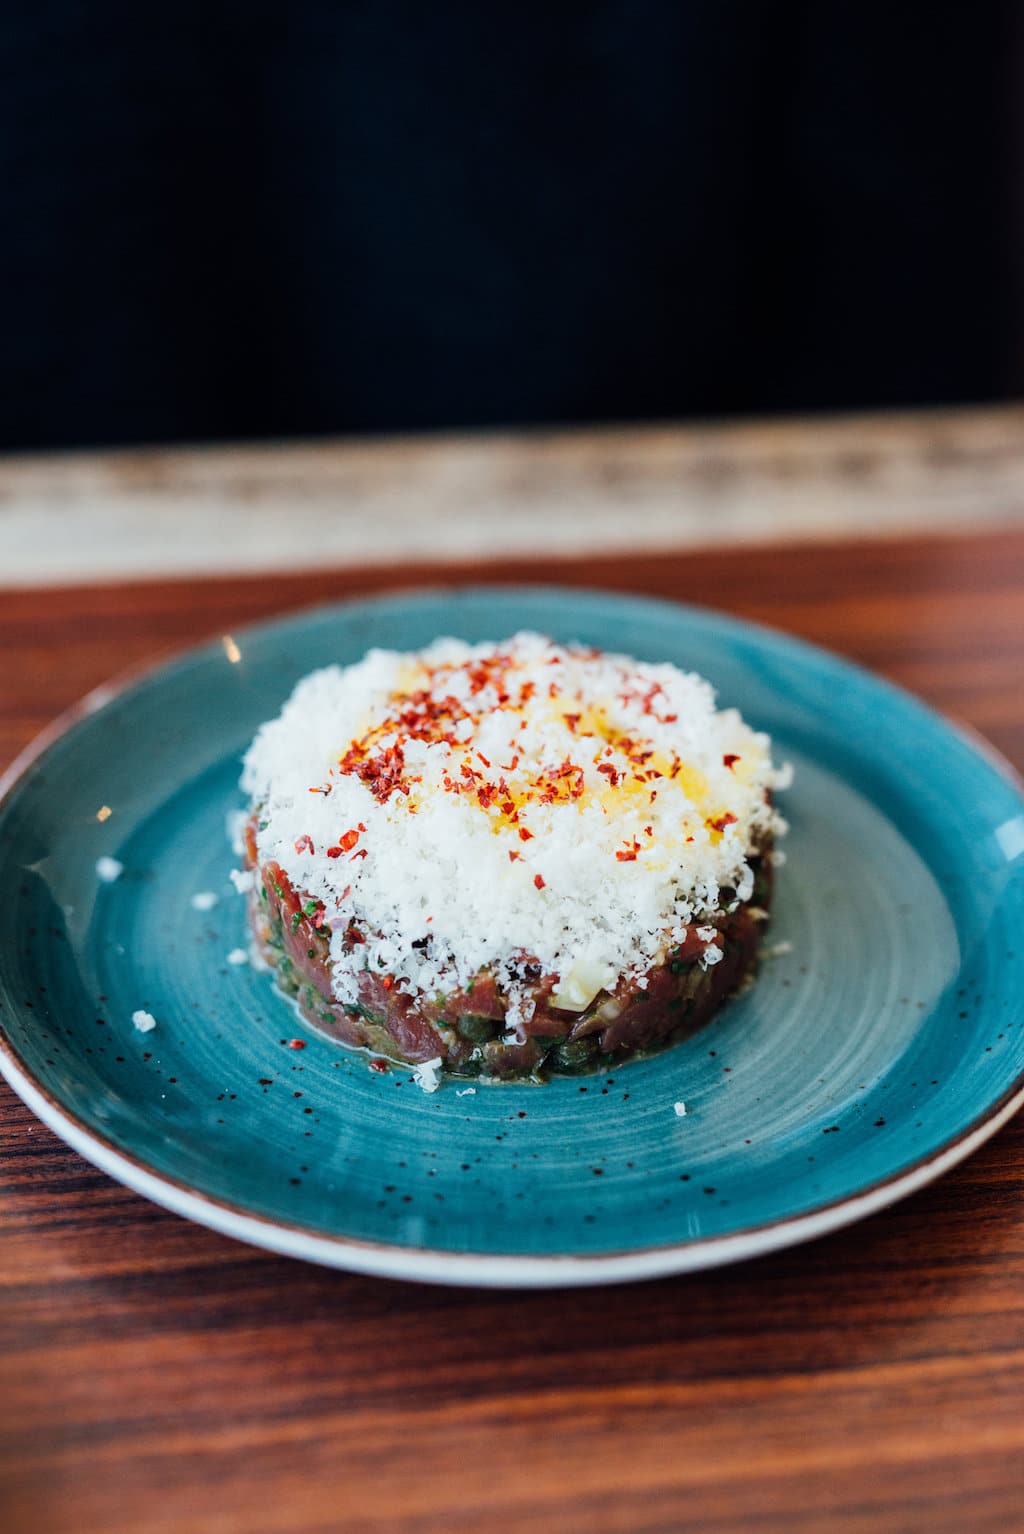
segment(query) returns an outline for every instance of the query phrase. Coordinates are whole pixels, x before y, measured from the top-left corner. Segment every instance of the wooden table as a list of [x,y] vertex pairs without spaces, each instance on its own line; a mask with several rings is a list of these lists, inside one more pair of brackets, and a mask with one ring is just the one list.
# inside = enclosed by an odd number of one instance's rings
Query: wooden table
[[[519,1295],[412,1286],[318,1270],[237,1245],[142,1202],[68,1151],[3,1088],[0,1098],[0,1521],[4,1534],[379,1533],[675,1534],[679,1531],[1003,1531],[1024,1528],[1024,1118],[936,1186],[844,1233],[742,1267],[632,1287]],[[458,569],[460,578],[551,579],[696,600],[787,628],[880,670],[981,731],[1024,767],[1024,531],[989,535],[536,563]],[[0,759],[7,759],[58,710],[113,671],[263,615],[324,598],[447,576],[444,569],[389,570],[6,593],[0,607]]]

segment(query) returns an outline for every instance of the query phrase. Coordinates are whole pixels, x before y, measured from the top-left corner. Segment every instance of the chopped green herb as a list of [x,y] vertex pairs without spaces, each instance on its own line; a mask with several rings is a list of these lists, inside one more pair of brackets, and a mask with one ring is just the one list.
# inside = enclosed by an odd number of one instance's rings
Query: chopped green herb
[[291,929],[292,933],[296,932],[302,919],[302,914],[300,911],[296,911],[293,916],[291,922]]
[[314,899],[310,899],[305,904],[303,908],[304,914],[308,916],[315,915],[318,909],[318,902]]
[[349,1017],[357,1018],[361,1017],[372,1023],[379,1025],[385,1023],[385,1014],[362,1003],[343,1003],[344,1010]]
[[277,972],[278,983],[281,989],[291,996],[297,994],[300,988],[299,982],[295,977],[293,965],[288,957],[284,956],[279,961]]

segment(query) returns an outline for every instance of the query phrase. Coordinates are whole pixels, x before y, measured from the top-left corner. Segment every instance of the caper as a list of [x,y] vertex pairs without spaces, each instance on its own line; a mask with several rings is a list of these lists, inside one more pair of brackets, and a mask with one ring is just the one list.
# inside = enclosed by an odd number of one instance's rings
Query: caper
[[457,1029],[461,1036],[474,1043],[484,1043],[494,1038],[498,1031],[499,1024],[493,1019],[474,1014],[467,1013],[459,1015]]
[[573,1072],[584,1068],[591,1060],[597,1049],[596,1041],[590,1037],[573,1041],[563,1040],[548,1058],[553,1065],[566,1071]]

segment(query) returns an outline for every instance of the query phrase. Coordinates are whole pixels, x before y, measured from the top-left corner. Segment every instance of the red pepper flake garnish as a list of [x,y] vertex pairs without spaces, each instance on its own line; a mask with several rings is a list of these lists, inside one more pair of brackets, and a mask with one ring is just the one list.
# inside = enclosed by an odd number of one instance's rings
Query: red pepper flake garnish
[[512,761],[502,769],[505,771],[514,771],[518,765],[519,761],[519,755],[513,755]]
[[478,751],[475,754],[484,766],[489,769],[491,765],[490,761],[484,756],[482,752]]
[[352,861],[367,857],[367,848],[361,848],[355,852],[349,860]]
[[650,795],[650,803],[654,803],[657,798],[657,790],[651,790]]
[[644,834],[650,837],[653,835],[652,825],[647,825],[644,829]]
[[622,775],[611,763],[604,762],[597,767],[598,772],[608,776],[611,788],[616,788],[621,779]]
[[708,819],[705,823],[709,828],[721,833],[726,829],[726,827],[737,822],[737,817],[731,813],[726,813],[716,819]]
[[525,827],[520,827],[518,833],[521,840],[525,842],[533,838],[533,833]]
[[342,851],[350,851],[356,844],[359,838],[359,832],[353,829],[349,829],[343,835],[339,840],[339,845]]
[[[395,790],[408,795],[409,785],[404,778],[404,752],[400,741],[371,755],[367,746],[360,742],[354,743],[339,762],[341,773],[356,776],[367,785],[378,800],[384,803]],[[430,734],[416,738],[434,739]]]
[[537,873],[534,877],[534,882],[535,886],[539,891],[545,887],[545,882],[541,874]]
[[382,987],[386,991],[391,989],[394,983],[392,976],[384,976],[381,981]]
[[349,940],[352,945],[361,945],[365,944],[366,940],[365,936],[357,929],[350,926],[347,930],[347,935]]
[[293,1050],[303,1050],[306,1046],[306,1041],[298,1038],[294,1038],[287,1041],[287,1047]]
[[509,860],[513,862],[519,860],[521,855],[518,850],[509,850],[508,854]]
[[739,755],[732,753],[728,753],[723,756],[723,765],[731,771],[733,764],[741,759]]
[[358,831],[361,833],[366,833],[366,828],[364,823],[360,822],[358,824]]
[[326,855],[330,858],[335,859],[341,856],[343,850],[339,845],[326,849]]
[[304,834],[295,840],[294,845],[296,854],[300,854],[304,851],[312,855],[314,852],[314,846],[310,836],[308,834]]
[[369,1062],[369,1069],[377,1073],[388,1073],[389,1067],[387,1063],[382,1060],[374,1059]]
[[622,862],[631,861],[635,861],[640,850],[640,844],[634,836],[631,845],[627,844],[623,850],[617,850],[615,855],[617,860]]
[[580,713],[566,713],[563,717],[566,724],[571,732],[575,733],[581,718]]
[[332,785],[328,784],[320,787],[310,787],[308,791],[311,793],[323,793],[325,796],[330,794],[332,790]]

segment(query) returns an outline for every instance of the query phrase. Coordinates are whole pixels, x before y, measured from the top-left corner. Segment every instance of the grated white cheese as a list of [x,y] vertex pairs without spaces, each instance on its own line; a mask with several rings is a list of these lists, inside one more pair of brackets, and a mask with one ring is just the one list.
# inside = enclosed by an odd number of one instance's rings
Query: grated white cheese
[[[723,909],[718,892],[727,889],[729,904],[750,899],[754,879],[747,857],[785,825],[765,797],[782,779],[771,763],[769,738],[748,728],[735,709],[717,710],[710,683],[675,668],[553,643],[533,633],[496,644],[442,639],[414,656],[374,649],[357,665],[320,669],[300,682],[278,718],[263,726],[245,758],[242,786],[259,808],[258,857],[279,864],[298,891],[325,904],[332,935],[335,994],[341,1002],[357,1000],[357,981],[345,948],[344,931],[352,920],[366,939],[359,951],[362,964],[393,976],[399,989],[414,995],[466,986],[482,969],[497,974],[509,1000],[506,1024],[514,1030],[528,1015],[524,954],[559,978],[560,1006],[583,1009],[596,991],[625,979],[639,985],[691,922],[708,922]],[[704,962],[723,957],[712,945]]]
[[191,898],[190,903],[193,909],[203,912],[211,910],[218,904],[219,896],[211,891],[202,891],[194,894]]
[[431,1093],[439,1089],[443,1062],[440,1056],[416,1066],[414,1073],[414,1077],[418,1085],[427,1093]]
[[124,865],[118,859],[105,855],[99,858],[96,863],[96,873],[99,880],[104,883],[113,883],[121,876],[124,870]]
[[251,869],[232,869],[228,873],[237,893],[242,894],[247,893],[255,887],[255,871]]
[[140,1009],[132,1013],[132,1021],[135,1028],[142,1033],[147,1033],[156,1028],[156,1021],[152,1014],[144,1010]]
[[684,1101],[678,1101],[673,1104],[675,1116],[682,1117],[686,1116],[686,1107]]
[[475,1087],[470,1087],[462,1089],[457,1089],[455,1095],[460,1098],[469,1095],[475,1095],[476,1091]]
[[229,965],[236,966],[241,966],[249,963],[249,956],[246,950],[241,948],[235,948],[228,953],[226,957],[226,961]]

